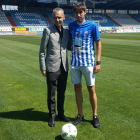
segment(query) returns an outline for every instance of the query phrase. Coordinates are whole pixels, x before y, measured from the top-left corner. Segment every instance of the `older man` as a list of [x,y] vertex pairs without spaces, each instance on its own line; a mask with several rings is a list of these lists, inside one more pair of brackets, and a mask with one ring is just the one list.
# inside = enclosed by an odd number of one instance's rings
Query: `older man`
[[[68,64],[67,53],[67,49],[69,38],[69,33],[68,29],[63,28],[62,24],[65,19],[65,17],[63,9],[59,8],[55,8],[53,11],[53,15],[54,25],[48,28],[45,28],[43,34],[41,42],[39,55],[40,69],[43,75],[46,76],[47,84],[47,96],[48,94],[47,101],[50,119],[48,123],[48,124],[50,127],[54,127],[55,125],[55,118],[56,114],[55,105],[55,93],[57,87],[57,104],[58,118],[62,120],[62,121],[69,122],[69,120],[64,114],[64,107],[65,93],[67,81],[68,71]],[[45,56],[45,51],[46,53],[46,59]],[[46,48],[46,52],[45,50]]]

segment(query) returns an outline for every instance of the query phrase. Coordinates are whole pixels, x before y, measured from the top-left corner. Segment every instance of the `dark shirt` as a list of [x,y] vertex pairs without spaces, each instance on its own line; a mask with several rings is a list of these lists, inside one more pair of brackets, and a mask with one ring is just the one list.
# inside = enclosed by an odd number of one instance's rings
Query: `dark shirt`
[[61,32],[55,24],[54,24],[60,36],[60,37],[62,41],[63,35],[63,27],[61,25]]

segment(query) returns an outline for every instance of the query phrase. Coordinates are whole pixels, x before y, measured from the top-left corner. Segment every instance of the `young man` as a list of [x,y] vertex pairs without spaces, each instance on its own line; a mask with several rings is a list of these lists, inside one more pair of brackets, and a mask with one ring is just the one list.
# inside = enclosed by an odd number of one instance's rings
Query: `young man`
[[[62,27],[63,20],[65,20],[64,12],[63,9],[59,8],[55,8],[53,11],[53,15],[54,25],[48,28],[45,28],[43,34],[41,42],[39,55],[40,69],[43,75],[46,76],[47,84],[47,96],[48,94],[47,101],[50,119],[48,123],[48,124],[50,127],[54,127],[55,125],[55,118],[56,114],[55,107],[55,93],[57,87],[57,104],[58,118],[59,118],[63,121],[67,122],[71,121],[64,115],[64,107],[65,93],[67,81],[68,71],[68,66],[67,49],[69,38],[69,30]],[[46,58],[45,56],[46,53]]]
[[[75,125],[77,125],[84,120],[83,110],[82,105],[83,102],[82,89],[81,83],[82,75],[83,74],[85,78],[90,98],[90,102],[92,107],[93,113],[93,125],[95,128],[99,128],[100,124],[99,120],[97,116],[97,98],[95,90],[95,74],[99,72],[100,71],[101,57],[101,44],[100,37],[97,25],[93,22],[89,21],[85,19],[85,16],[87,12],[85,3],[79,2],[74,6],[73,11],[77,20],[70,23],[69,24],[69,29],[71,34],[72,40],[71,59],[71,66],[70,70],[71,74],[72,84],[74,84],[75,93],[76,97],[76,101],[78,109],[78,113],[77,117],[73,123]],[[95,55],[94,42],[95,42],[97,48],[97,52],[96,65],[95,62]]]

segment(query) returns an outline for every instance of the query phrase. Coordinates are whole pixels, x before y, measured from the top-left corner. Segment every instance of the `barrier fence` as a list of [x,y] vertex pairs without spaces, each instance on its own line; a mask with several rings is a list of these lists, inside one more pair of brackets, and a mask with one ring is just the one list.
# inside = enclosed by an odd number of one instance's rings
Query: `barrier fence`
[[140,32],[140,25],[139,27],[133,26],[135,27],[131,26],[125,26],[123,27],[99,27],[100,34],[101,33],[133,33]]
[[[23,28],[16,28],[4,27],[0,27],[0,35],[42,35],[43,33],[43,31],[44,27],[39,27]],[[99,27],[100,34],[101,33],[133,33],[140,32],[140,25],[139,27],[125,26],[123,27]]]
[[42,35],[43,33],[43,29],[45,28],[30,27],[32,28],[16,28],[4,27],[0,27],[0,35]]

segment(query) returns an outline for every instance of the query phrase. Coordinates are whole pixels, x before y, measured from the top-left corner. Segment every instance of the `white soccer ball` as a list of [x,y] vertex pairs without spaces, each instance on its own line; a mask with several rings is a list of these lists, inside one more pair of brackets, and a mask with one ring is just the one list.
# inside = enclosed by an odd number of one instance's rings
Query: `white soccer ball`
[[61,135],[64,140],[74,140],[77,135],[77,129],[73,124],[69,123],[64,125],[63,125],[61,129]]

